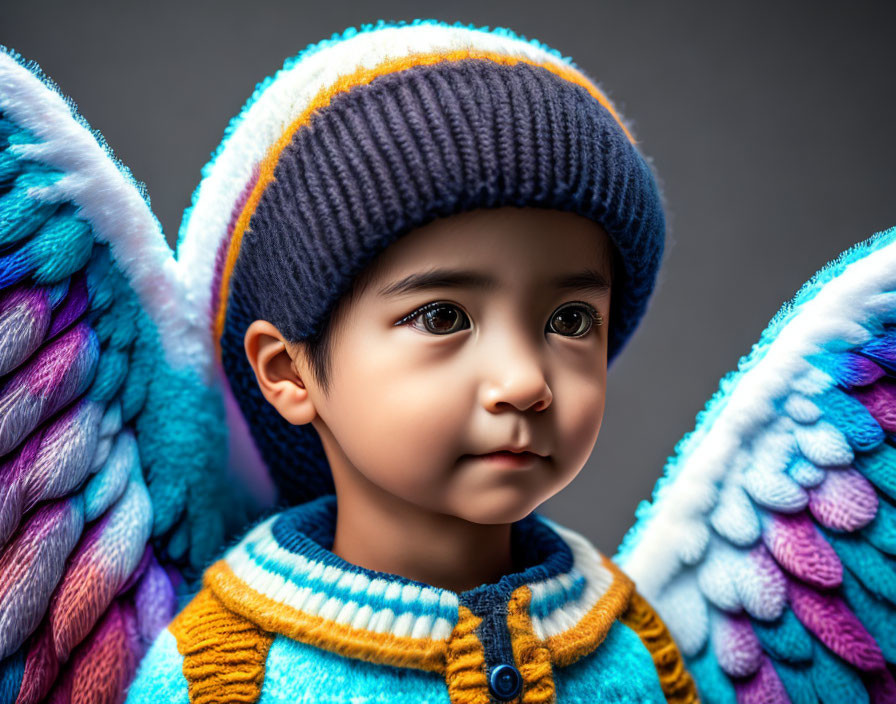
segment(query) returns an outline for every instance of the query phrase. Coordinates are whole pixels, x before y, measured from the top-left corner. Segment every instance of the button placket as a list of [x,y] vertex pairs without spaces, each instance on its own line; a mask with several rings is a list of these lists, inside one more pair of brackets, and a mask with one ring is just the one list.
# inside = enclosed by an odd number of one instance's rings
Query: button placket
[[460,606],[458,623],[448,643],[446,669],[446,678],[451,704],[524,704],[529,701],[544,704],[554,701],[555,694],[550,653],[545,644],[535,635],[528,609],[532,598],[531,590],[525,585],[514,590],[509,596],[495,592],[478,594],[479,599],[464,599]]

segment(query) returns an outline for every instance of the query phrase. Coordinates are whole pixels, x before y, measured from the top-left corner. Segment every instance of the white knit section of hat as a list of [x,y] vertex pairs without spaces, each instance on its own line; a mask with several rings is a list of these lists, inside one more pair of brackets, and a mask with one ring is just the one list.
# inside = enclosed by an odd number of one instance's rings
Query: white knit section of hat
[[[205,169],[178,253],[189,301],[189,309],[200,315],[209,310],[215,259],[220,242],[224,238],[235,202],[251,177],[254,168],[293,121],[301,115],[319,92],[335,83],[338,78],[364,68],[371,69],[386,61],[418,54],[438,53],[469,49],[500,54],[558,66],[568,70],[575,70],[571,65],[545,50],[522,40],[481,30],[432,24],[422,24],[386,28],[363,32],[314,52],[289,69],[278,72],[274,80],[242,115],[218,156]],[[211,355],[212,338],[207,334],[205,342]]]
[[[534,633],[542,640],[559,635],[575,627],[591,610],[606,593],[614,581],[614,573],[604,566],[601,555],[585,537],[542,516],[541,518],[566,542],[573,554],[573,570],[585,575],[586,583],[583,592],[578,600],[569,602],[544,617],[531,616]],[[544,591],[560,586],[552,583],[563,576],[541,583],[528,584],[533,594],[533,601],[544,598]]]
[[[279,516],[275,515],[255,527],[235,546],[228,551],[224,559],[235,575],[254,590],[276,602],[307,614],[368,631],[417,638],[447,639],[457,622],[458,600],[455,592],[382,579],[372,579],[364,574],[343,570],[336,566],[315,561],[281,548],[271,532],[271,525]],[[357,599],[341,599],[313,586],[302,586],[305,581],[319,581],[357,595]],[[419,604],[438,612],[452,612],[452,620],[432,614],[420,614],[402,605]],[[253,547],[264,557],[261,563],[252,556]],[[374,608],[372,604],[390,604],[385,608]],[[288,579],[277,572],[287,572]]]

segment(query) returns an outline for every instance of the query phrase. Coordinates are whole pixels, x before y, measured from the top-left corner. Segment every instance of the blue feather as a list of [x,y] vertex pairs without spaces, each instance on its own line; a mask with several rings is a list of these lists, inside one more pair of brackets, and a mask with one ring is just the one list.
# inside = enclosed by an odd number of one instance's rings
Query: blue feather
[[896,631],[891,624],[896,624],[896,610],[886,602],[875,597],[867,591],[848,569],[844,569],[843,576],[843,591],[845,600],[862,624],[876,640],[886,660],[891,663],[896,663]]
[[825,478],[825,470],[821,469],[804,458],[800,456],[795,459],[793,463],[789,466],[787,472],[794,480],[804,488],[813,488],[821,484]]
[[862,451],[870,451],[879,445],[885,438],[885,433],[877,422],[861,402],[836,388],[832,388],[823,394],[811,399],[823,409],[828,420],[833,423],[846,436],[847,440],[854,449]]
[[0,148],[5,149],[9,142],[9,137],[22,129],[17,124],[6,118],[2,112],[0,112]]
[[764,650],[775,659],[795,663],[811,661],[813,650],[813,641],[812,637],[801,624],[791,609],[786,608],[781,616],[774,622],[753,621],[753,628]]
[[877,514],[869,525],[862,529],[861,533],[870,543],[883,552],[896,556],[896,508],[883,497],[879,497]]
[[81,269],[87,264],[93,245],[93,233],[89,224],[75,215],[71,207],[63,206],[57,213],[47,220],[37,234],[22,249],[33,262],[34,268],[33,278],[38,283],[49,284],[70,276]]
[[9,287],[19,282],[29,274],[31,269],[28,259],[27,254],[19,248],[4,256],[0,257],[0,289]]
[[892,330],[873,339],[860,350],[862,354],[880,365],[886,369],[892,374],[896,374],[896,330]]
[[88,482],[84,490],[85,512],[85,521],[91,521],[98,517],[123,494],[127,486],[128,478],[134,470],[135,465],[139,468],[139,457],[136,443],[131,432],[122,432],[116,438],[112,449],[103,467]]
[[816,367],[830,376],[840,385],[848,388],[867,385],[879,378],[879,374],[884,374],[883,370],[874,371],[868,368],[868,364],[858,365],[860,356],[853,352],[845,353],[824,352],[806,358]]
[[5,150],[0,152],[0,187],[5,187],[9,186],[19,173],[20,169],[20,161]]
[[792,704],[817,704],[819,700],[815,692],[810,674],[811,666],[796,667],[772,660],[772,664],[787,692]]
[[189,527],[186,521],[180,521],[176,526],[167,544],[166,549],[169,556],[174,560],[182,560],[186,555],[190,544]]
[[0,289],[12,285],[30,275],[38,284],[51,284],[67,278],[82,268],[87,263],[93,244],[92,231],[87,223],[74,216],[70,206],[63,206],[40,226],[37,232],[20,248],[0,258]]
[[18,696],[23,678],[25,669],[26,651],[28,646],[23,646],[6,658],[0,661],[0,704],[14,704]]
[[859,580],[864,586],[876,596],[886,599],[892,604],[896,604],[896,565],[881,552],[857,536],[838,534],[819,526],[819,529],[832,546],[842,562]]
[[814,664],[810,671],[811,678],[820,701],[826,704],[867,704],[869,700],[867,691],[859,677],[854,673],[852,669],[836,656],[829,652],[826,647],[819,644],[815,647]]
[[128,373],[128,355],[125,351],[109,348],[102,352],[97,367],[96,375],[88,394],[88,398],[105,404],[113,399],[123,383]]
[[29,169],[19,175],[10,191],[0,197],[0,246],[7,245],[29,236],[41,226],[58,208],[58,203],[48,202],[32,197],[29,189],[45,187],[58,180],[60,174]]
[[857,454],[852,465],[879,489],[887,494],[891,499],[896,500],[896,449],[887,443],[883,443],[872,452],[865,454]]
[[46,287],[48,300],[52,309],[55,309],[64,301],[68,294],[70,286],[70,279],[66,278],[59,282]]
[[695,681],[701,701],[707,704],[737,704],[736,693],[731,681],[721,669],[712,651],[711,646],[708,642],[695,657],[688,659],[687,666]]
[[144,312],[137,316],[136,325],[139,331],[139,335],[130,351],[131,357],[127,377],[123,385],[119,398],[121,405],[122,422],[127,423],[142,409],[145,403],[149,384],[157,365],[155,353],[159,345],[158,334]]
[[115,291],[110,279],[110,273],[112,269],[112,261],[108,246],[95,244],[86,271],[86,281],[91,311],[105,310],[115,301]]

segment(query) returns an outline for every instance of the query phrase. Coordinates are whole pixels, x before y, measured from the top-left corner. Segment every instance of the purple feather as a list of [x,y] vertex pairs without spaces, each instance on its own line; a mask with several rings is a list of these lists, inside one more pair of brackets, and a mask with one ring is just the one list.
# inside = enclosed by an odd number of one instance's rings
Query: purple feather
[[793,575],[807,582],[822,587],[836,587],[842,582],[842,564],[831,546],[816,529],[812,521],[805,512],[791,515],[777,515],[764,526],[763,541],[779,564]]
[[119,597],[133,587],[136,582],[142,578],[145,571],[149,566],[153,559],[153,553],[151,545],[147,544],[143,552],[141,559],[137,566],[120,587],[113,597]]
[[851,391],[852,395],[862,403],[884,430],[890,433],[896,433],[896,382],[887,377],[879,381],[872,386]]
[[66,572],[49,605],[48,617],[52,625],[54,645],[57,655],[64,661],[77,644],[81,642],[105,611],[121,586],[140,564],[151,532],[151,517],[149,497],[141,481],[131,481],[125,494],[99,519],[89,525],[66,567]]
[[892,369],[896,369],[896,334],[891,333],[878,336],[872,340],[861,349],[861,353],[870,357],[879,362],[884,366]]
[[80,537],[83,527],[83,501],[77,497],[43,505],[26,522],[0,554],[0,643],[0,660],[17,650],[26,638],[40,623],[52,592],[61,579],[67,559]]
[[753,617],[768,621],[777,619],[785,608],[787,600],[786,588],[787,580],[774,558],[762,543],[758,543],[748,554],[749,573],[740,575],[735,581],[735,588],[746,611]]
[[839,378],[838,380],[841,384],[852,387],[865,386],[874,383],[887,374],[885,370],[868,358],[854,353],[846,353],[843,357],[841,364],[837,370]]
[[88,296],[85,278],[83,274],[72,277],[70,288],[67,296],[55,314],[47,337],[51,338],[67,328],[87,310]]
[[729,675],[733,677],[744,677],[752,675],[759,669],[763,655],[761,645],[752,628],[749,617],[744,615],[719,614],[713,619],[712,632],[712,644],[720,667]]
[[893,675],[886,669],[864,674],[864,683],[869,693],[871,701],[877,704],[896,704],[896,681],[894,681]]
[[20,365],[36,350],[40,347],[50,323],[51,309],[46,290],[41,287],[28,288],[18,287],[5,293],[0,299],[0,376],[5,375]]
[[0,470],[0,496],[3,500],[0,510],[0,544],[4,544],[23,516],[39,502],[68,495],[81,484],[90,471],[90,466],[96,447],[96,438],[102,410],[99,404],[81,400],[33,433],[10,465]]
[[153,642],[162,629],[171,621],[177,610],[177,603],[175,587],[165,569],[160,566],[152,553],[150,553],[150,561],[135,591],[134,602],[136,610],[138,629],[143,640],[148,643]]
[[875,670],[885,667],[885,662],[879,647],[874,639],[840,598],[832,594],[822,594],[803,584],[791,579],[789,586],[790,604],[799,621],[813,633],[831,650],[845,660],[863,671]]
[[0,467],[0,546],[4,545],[18,526],[23,510],[23,505],[26,499],[26,487],[22,479],[38,454],[42,432],[37,432],[25,443],[17,455]]
[[85,391],[87,386],[93,379],[100,353],[99,345],[96,335],[88,325],[80,322],[43,348],[0,390],[0,456],[9,452],[40,423]]
[[[76,369],[80,372],[79,362],[91,371],[98,355],[84,357],[91,339],[95,339],[95,333],[88,325],[82,324],[70,330],[64,335],[41,351],[40,358],[26,368],[23,378],[33,396],[49,396],[54,395],[65,396],[64,392],[71,387],[70,377],[80,375],[71,373]],[[77,379],[77,386],[82,386],[82,379]]]
[[752,678],[734,682],[738,704],[789,704],[790,700],[782,683],[768,658],[763,656],[758,670]]
[[857,530],[869,524],[875,517],[878,507],[878,498],[873,486],[856,470],[851,468],[843,470],[827,470],[825,479],[821,485],[809,491],[809,510],[822,526],[835,530],[849,532]]
[[46,704],[75,704],[79,702],[107,702],[111,704],[123,701],[123,694],[134,675],[146,648],[140,642],[136,632],[133,608],[125,602],[113,602],[88,638],[76,649],[56,680],[49,695],[45,700]]

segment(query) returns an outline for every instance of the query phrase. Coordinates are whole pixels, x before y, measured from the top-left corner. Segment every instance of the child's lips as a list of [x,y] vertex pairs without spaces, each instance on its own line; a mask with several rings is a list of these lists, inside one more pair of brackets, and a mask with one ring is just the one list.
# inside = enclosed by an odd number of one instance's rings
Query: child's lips
[[477,455],[464,455],[465,458],[480,460],[497,467],[505,467],[510,468],[525,467],[533,464],[538,460],[545,459],[542,457],[532,452],[527,451],[521,452],[514,452],[503,450]]

